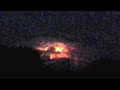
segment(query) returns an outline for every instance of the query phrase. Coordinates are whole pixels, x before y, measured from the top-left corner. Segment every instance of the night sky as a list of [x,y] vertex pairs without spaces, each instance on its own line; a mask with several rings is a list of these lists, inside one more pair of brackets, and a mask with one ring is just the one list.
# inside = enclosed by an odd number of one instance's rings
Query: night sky
[[91,59],[95,61],[98,61],[102,59],[103,63],[104,62],[103,58],[105,58],[105,62],[110,60],[113,61],[119,61],[120,55],[120,12],[114,11],[0,11],[0,44],[1,46],[5,46],[9,48],[14,47],[18,47],[22,46],[29,47],[29,45],[34,44],[37,39],[41,39],[42,38],[43,40],[48,38],[51,39],[51,38],[60,39],[64,41],[67,40],[73,43],[74,44],[78,43],[80,48],[86,52],[86,56],[88,56],[89,57],[88,62],[90,58]]

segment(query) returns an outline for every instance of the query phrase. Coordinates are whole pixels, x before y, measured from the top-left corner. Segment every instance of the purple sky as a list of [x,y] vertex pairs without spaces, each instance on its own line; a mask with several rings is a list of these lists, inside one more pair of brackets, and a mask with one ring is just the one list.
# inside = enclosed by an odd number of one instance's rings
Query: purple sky
[[14,48],[17,44],[21,44],[24,45],[24,41],[26,43],[37,37],[42,37],[46,38],[49,37],[65,39],[72,41],[74,41],[80,43],[85,48],[95,49],[98,55],[104,56],[110,56],[110,58],[120,59],[120,55],[120,12],[110,11],[97,11],[99,12],[91,11],[44,11],[33,11],[29,12],[21,11],[14,11],[10,12],[6,11],[6,12],[1,11],[0,14],[0,44],[8,46],[14,46]]

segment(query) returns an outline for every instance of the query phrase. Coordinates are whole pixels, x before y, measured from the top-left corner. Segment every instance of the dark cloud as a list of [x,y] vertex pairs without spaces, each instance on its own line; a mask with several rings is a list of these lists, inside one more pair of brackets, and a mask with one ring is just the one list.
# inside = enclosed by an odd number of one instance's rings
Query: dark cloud
[[55,38],[62,38],[77,42],[83,46],[84,48],[88,48],[97,52],[97,56],[98,55],[105,57],[107,56],[114,59],[119,59],[120,49],[120,23],[120,12],[110,11],[97,11],[99,12],[93,11],[1,11],[0,14],[0,44],[10,46],[23,45],[28,42],[37,37],[47,37],[49,36]]

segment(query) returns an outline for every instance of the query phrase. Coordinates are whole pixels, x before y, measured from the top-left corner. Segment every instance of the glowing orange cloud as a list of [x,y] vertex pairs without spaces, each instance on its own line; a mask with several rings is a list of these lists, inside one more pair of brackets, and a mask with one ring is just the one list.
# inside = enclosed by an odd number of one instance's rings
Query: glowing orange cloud
[[[43,54],[47,56],[48,56],[50,60],[61,59],[62,58],[66,58],[71,59],[71,58],[70,54],[71,50],[66,44],[59,42],[49,42],[47,43],[36,47],[37,50],[45,52],[47,54]],[[49,53],[49,54],[48,55],[48,53]]]
[[54,59],[65,58],[69,58],[69,56],[67,54],[63,53],[59,54],[50,54],[50,59]]

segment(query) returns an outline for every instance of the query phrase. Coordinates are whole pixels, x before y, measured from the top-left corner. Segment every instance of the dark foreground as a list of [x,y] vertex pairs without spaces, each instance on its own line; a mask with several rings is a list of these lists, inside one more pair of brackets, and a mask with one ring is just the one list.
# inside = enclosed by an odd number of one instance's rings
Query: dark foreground
[[82,69],[83,70],[73,71],[62,71],[56,72],[52,70],[50,70],[49,67],[46,69],[49,69],[47,72],[42,66],[43,66],[42,62],[39,57],[39,53],[31,49],[26,47],[27,48],[13,48],[1,47],[0,50],[0,79],[52,79],[50,78],[55,79],[53,78],[60,79],[77,79],[75,78],[84,79],[89,79],[94,78],[98,79],[109,78],[120,78],[120,61],[111,60],[108,58],[102,58],[101,56],[101,60],[99,60],[95,62],[87,67]]

